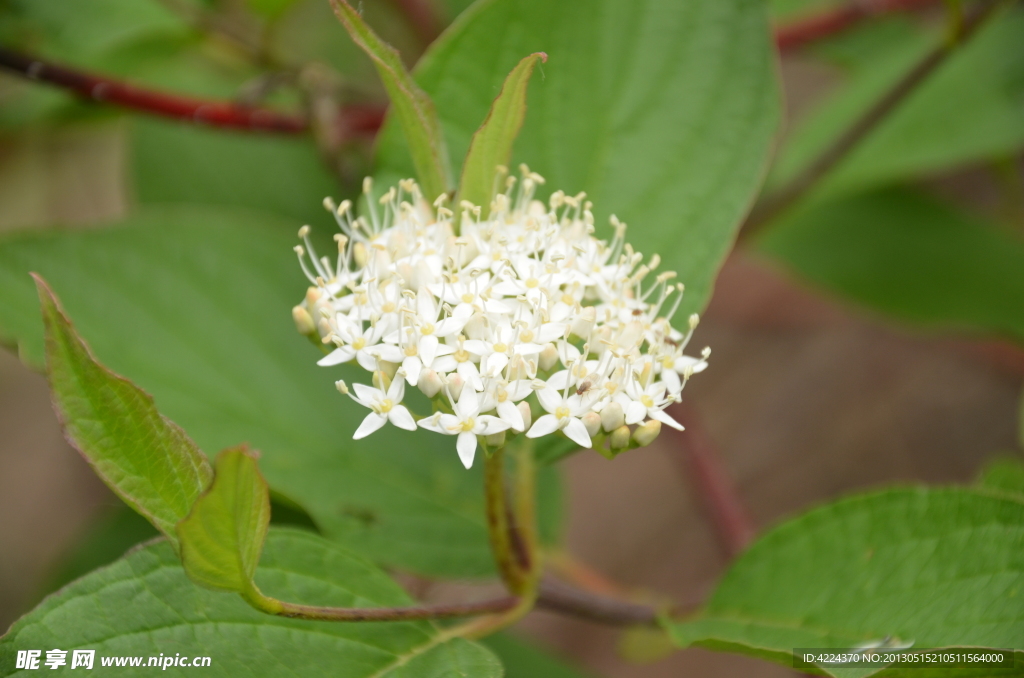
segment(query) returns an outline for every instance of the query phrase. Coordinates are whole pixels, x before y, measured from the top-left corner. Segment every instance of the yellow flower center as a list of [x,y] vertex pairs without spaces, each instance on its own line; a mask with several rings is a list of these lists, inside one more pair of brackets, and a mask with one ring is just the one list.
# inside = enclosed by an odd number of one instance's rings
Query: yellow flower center
[[387,413],[393,408],[393,404],[392,400],[388,399],[384,399],[380,401],[378,406],[381,413]]
[[534,333],[530,330],[527,329],[522,331],[520,335],[520,340],[524,342],[532,342],[534,338]]
[[470,353],[464,349],[460,349],[454,353],[453,357],[459,362],[466,362],[470,360]]
[[506,353],[509,347],[504,343],[499,342],[493,345],[494,351],[500,353]]
[[530,289],[537,288],[540,283],[538,279],[531,277],[525,281],[525,286]]
[[430,323],[425,323],[420,327],[420,331],[422,335],[431,335],[435,330],[435,326]]
[[558,419],[562,419],[566,418],[570,416],[570,412],[569,408],[563,406],[556,408],[554,414]]
[[470,418],[465,420],[460,423],[460,427],[463,432],[470,432],[474,429],[475,425],[475,418]]
[[466,293],[461,296],[462,301],[465,303],[472,303],[474,300],[474,295],[473,295],[469,293]]
[[409,357],[413,357],[418,355],[418,348],[416,344],[411,344],[405,348],[405,355]]
[[351,345],[355,350],[359,350],[363,349],[366,345],[366,340],[362,337],[358,337]]
[[650,396],[645,394],[646,395],[641,396],[640,401],[645,407],[650,408],[654,407],[654,401]]

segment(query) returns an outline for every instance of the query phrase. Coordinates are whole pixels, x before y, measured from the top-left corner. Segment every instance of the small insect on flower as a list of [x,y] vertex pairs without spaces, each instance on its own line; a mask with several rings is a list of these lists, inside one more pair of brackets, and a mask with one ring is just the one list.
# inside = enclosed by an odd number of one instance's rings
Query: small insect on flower
[[[572,196],[556,190],[545,204],[534,197],[542,178],[521,165],[521,178],[509,177],[484,218],[479,207],[462,201],[454,211],[445,206],[446,195],[429,205],[412,179],[375,196],[371,180],[363,182],[368,212],[356,217],[350,202],[324,201],[340,227],[335,258],[317,256],[306,226],[298,232],[303,244],[294,248],[311,287],[292,313],[299,332],[334,347],[318,363],[326,367],[355,361],[375,386],[338,382],[339,390],[370,411],[353,435],[358,440],[389,423],[409,431],[418,428],[456,437],[458,455],[467,468],[473,463],[478,443],[523,434],[530,438],[561,434],[583,447],[606,444],[617,450],[649,443],[663,424],[681,428],[664,410],[679,399],[689,377],[706,369],[710,348],[696,358],[683,353],[699,322],[696,314],[686,319],[684,332],[671,326],[684,294],[672,271],[653,274],[660,264],[658,255],[646,260],[625,241],[626,225],[612,216],[613,238],[596,239],[592,206],[583,193]],[[417,387],[433,402],[433,414],[416,422],[403,402],[406,387]]]

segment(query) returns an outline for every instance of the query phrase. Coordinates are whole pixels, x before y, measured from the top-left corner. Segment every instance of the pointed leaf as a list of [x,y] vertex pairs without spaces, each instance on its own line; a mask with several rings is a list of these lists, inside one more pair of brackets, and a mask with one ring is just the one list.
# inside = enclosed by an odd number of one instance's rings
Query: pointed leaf
[[[194,667],[169,667],[158,675],[200,675],[216,678],[294,678],[298,676],[330,676],[340,678],[501,678],[501,665],[490,651],[478,644],[454,637],[426,622],[353,623],[313,622],[263,614],[251,608],[239,597],[206,590],[190,582],[169,544],[159,542],[136,549],[121,559],[65,587],[14,624],[0,640],[0,677],[29,675],[16,668],[17,650],[33,649],[70,651],[76,649],[95,649],[94,669],[98,675],[144,675],[145,669],[102,667],[103,657],[141,657],[145,667],[149,657],[167,656],[210,657],[210,665],[199,670]],[[411,604],[408,595],[378,568],[321,537],[295,530],[275,528],[270,531],[255,582],[269,594],[309,604],[340,606],[398,606]]]
[[128,380],[110,371],[96,360],[63,311],[57,297],[41,277],[34,275],[44,318],[47,368],[55,408],[70,443],[79,450],[103,481],[121,498],[155,525],[178,548],[174,526],[187,515],[193,504],[210,480],[212,473],[206,458],[193,441],[173,422],[161,415],[150,396]]
[[495,193],[498,176],[498,166],[508,166],[514,142],[522,126],[526,112],[526,94],[531,75],[537,62],[547,60],[547,55],[541,51],[526,57],[509,73],[498,96],[494,101],[484,122],[474,134],[463,166],[458,198],[480,206],[485,217]]
[[194,582],[209,588],[243,592],[250,590],[269,524],[270,512],[269,490],[257,466],[257,455],[244,446],[221,451],[216,460],[216,473],[212,485],[197,501],[188,517],[176,526],[181,546],[181,559],[187,574]]
[[[1017,665],[1024,656],[1019,649],[1024,638],[1024,501],[960,488],[922,489],[888,490],[852,497],[813,510],[766,533],[729,569],[704,610],[693,619],[668,624],[678,646],[696,645],[748,654],[792,666],[794,648],[848,648],[889,638],[913,643],[915,648],[964,647],[1018,649]],[[919,667],[905,675],[918,675]]]
[[429,96],[419,88],[403,65],[398,52],[381,40],[365,22],[357,11],[344,0],[331,0],[335,13],[353,40],[373,60],[391,101],[394,113],[404,133],[420,184],[426,198],[431,202],[448,189],[448,155],[434,106]]

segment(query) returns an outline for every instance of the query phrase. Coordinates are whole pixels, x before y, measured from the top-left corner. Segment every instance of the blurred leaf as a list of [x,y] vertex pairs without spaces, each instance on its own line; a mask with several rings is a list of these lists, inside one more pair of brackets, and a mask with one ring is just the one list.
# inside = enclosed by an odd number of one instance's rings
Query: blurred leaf
[[[792,666],[794,648],[848,648],[887,637],[913,643],[916,648],[970,647],[985,648],[1019,648],[1024,631],[1024,502],[961,489],[889,489],[848,498],[813,510],[768,532],[732,565],[700,615],[668,625],[679,647],[694,645],[742,653]],[[916,666],[907,676],[951,675],[947,669],[936,674]],[[895,668],[882,675],[899,675]],[[984,675],[999,675],[998,671],[987,670]],[[1018,650],[1018,666],[1024,654]]]
[[[307,287],[291,250],[296,240],[280,220],[259,213],[209,208],[152,210],[132,218],[125,227],[77,232],[37,232],[0,239],[0,338],[17,343],[27,363],[41,363],[41,329],[28,270],[46,274],[100,358],[155,395],[161,411],[176,421],[205,449],[223,449],[244,440],[263,453],[259,464],[272,489],[302,506],[325,534],[378,561],[422,574],[484,577],[494,573],[484,521],[481,468],[463,469],[450,438],[388,427],[360,442],[350,438],[363,415],[333,388],[334,379],[362,380],[356,368],[317,368],[318,352],[296,333],[290,312]],[[547,544],[557,537],[560,517],[558,475],[548,468],[539,481],[541,529]]]
[[892,188],[806,207],[788,214],[756,241],[759,249],[776,257],[813,282],[857,302],[901,318],[925,324],[1004,334],[1024,341],[1024,243],[1019,238],[911,190]]
[[215,463],[216,472],[213,483],[196,502],[188,516],[178,524],[176,530],[181,546],[181,560],[189,579],[205,587],[242,593],[250,591],[269,525],[270,503],[268,487],[257,466],[256,455],[244,446],[220,451]]
[[296,0],[246,0],[246,3],[251,10],[261,15],[270,19],[276,19],[293,5],[296,3]]
[[413,80],[395,50],[381,40],[354,9],[344,0],[330,0],[336,14],[354,42],[363,49],[374,62],[389,97],[393,114],[402,128],[407,148],[411,155],[420,185],[427,200],[431,202],[448,190],[449,184],[448,152],[442,135],[434,105],[430,98]]
[[983,469],[976,484],[983,488],[1013,495],[1024,501],[1024,460],[1019,455],[1002,457],[989,462]]
[[497,184],[499,178],[498,167],[509,165],[514,143],[522,126],[526,112],[526,94],[531,75],[538,61],[546,61],[546,55],[538,53],[523,58],[506,78],[500,93],[495,99],[482,125],[474,134],[463,166],[457,199],[468,201],[481,207],[485,218],[496,190],[502,190]]
[[45,325],[47,372],[55,408],[69,442],[81,452],[95,472],[118,496],[153,523],[178,548],[174,526],[187,515],[195,500],[211,480],[212,472],[204,455],[178,426],[158,412],[151,397],[128,380],[115,374],[96,361],[65,315],[52,291],[41,278],[35,277]]
[[[129,655],[149,657],[168,652],[211,657],[212,661],[201,673],[215,677],[256,676],[260,678],[329,675],[345,678],[409,678],[425,676],[440,678],[500,678],[501,664],[486,648],[462,639],[450,639],[429,623],[354,623],[312,622],[260,614],[237,597],[205,590],[190,583],[168,543],[157,543],[140,549],[72,584],[14,624],[0,642],[0,677],[15,674],[16,648],[96,649],[95,667],[100,669],[100,657]],[[392,606],[409,604],[408,596],[377,568],[317,536],[297,531],[272,529],[256,580],[261,588],[283,598],[311,604],[339,606]],[[165,675],[191,675],[195,669],[171,668]],[[127,668],[121,675],[135,675],[139,671]],[[81,623],[85,615],[98,623]]]
[[[998,156],[1007,156],[1024,147],[1024,45],[1024,8],[1016,7],[1000,12],[902,103],[821,182],[814,195],[820,198],[923,174],[933,173]],[[771,187],[780,187],[797,175],[917,63],[922,57],[944,39],[937,31],[918,31],[877,51],[874,59],[868,59],[837,92],[800,123],[785,142],[768,182]]]
[[271,135],[246,135],[151,118],[139,118],[133,121],[131,158],[133,183],[139,202],[143,204],[190,203],[241,207],[273,213],[290,219],[293,231],[305,223],[335,226],[322,205],[324,197],[336,195],[340,189],[325,167],[311,140]]
[[813,15],[843,6],[845,0],[770,0],[769,4],[771,9],[772,17],[776,19],[795,20],[809,15]]
[[536,645],[517,638],[507,633],[500,633],[486,638],[481,642],[498,656],[505,669],[505,678],[586,678],[592,674],[585,673],[541,649]]
[[[612,212],[631,225],[627,237],[639,251],[661,254],[664,268],[677,270],[688,291],[682,314],[702,309],[710,294],[712,281],[759,186],[779,117],[777,84],[765,4],[757,0],[691,0],[687,2],[604,0],[497,0],[476,4],[445,32],[418,64],[415,77],[436,103],[452,157],[463,157],[504,77],[525,54],[545,51],[550,59],[530,85],[529,113],[516,145],[513,163],[524,162],[547,178],[547,187],[573,194],[585,190],[593,203],[598,227],[608,234],[607,219]],[[410,175],[411,162],[392,122],[378,140],[378,157],[382,181]]]
[[192,32],[189,27],[163,3],[156,0],[76,0],[72,3],[32,0],[6,0],[0,7],[0,25],[6,25],[0,34],[6,44],[30,49],[39,56],[68,61],[80,67],[91,65],[96,58],[105,52],[122,45],[154,36]]
[[671,636],[664,629],[646,626],[635,626],[626,629],[620,637],[617,650],[620,656],[627,661],[638,664],[649,664],[665,658],[675,652],[676,648]]

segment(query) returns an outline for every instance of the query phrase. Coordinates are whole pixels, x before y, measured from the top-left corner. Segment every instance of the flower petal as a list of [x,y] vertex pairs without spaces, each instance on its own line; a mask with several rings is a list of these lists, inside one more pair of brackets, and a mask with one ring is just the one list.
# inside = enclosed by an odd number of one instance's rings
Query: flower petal
[[629,403],[625,411],[625,420],[626,424],[637,424],[643,421],[647,414],[647,408],[641,403],[634,400]]
[[363,438],[380,429],[387,421],[387,417],[371,411],[364,419],[353,435],[353,440],[358,440]]
[[337,348],[333,351],[319,360],[316,365],[323,366],[332,366],[350,361],[355,355],[355,351],[349,346],[343,346]]
[[479,435],[489,435],[503,431],[510,429],[510,423],[492,415],[483,415],[476,418],[476,425],[473,432]]
[[552,414],[546,414],[537,419],[537,420],[526,434],[527,437],[534,438],[550,434],[557,430],[559,422],[557,417]]
[[585,448],[589,448],[593,445],[586,427],[580,419],[574,417],[570,417],[565,425],[563,430],[568,438]]
[[458,435],[457,444],[457,449],[459,457],[466,469],[471,468],[474,459],[477,446],[477,438],[475,434],[463,431]]
[[410,413],[406,407],[401,405],[395,405],[388,413],[387,418],[397,427],[407,430],[416,430],[417,426]]
[[525,425],[522,416],[517,406],[513,404],[509,399],[498,403],[496,409],[499,417],[510,425],[512,429],[518,432],[523,432]]

